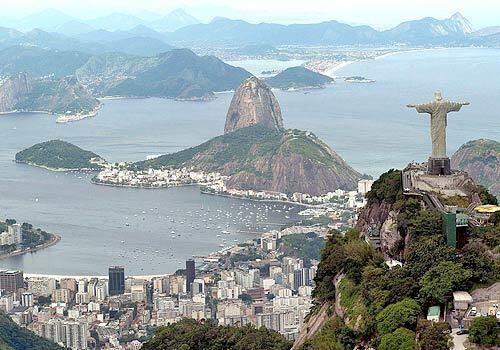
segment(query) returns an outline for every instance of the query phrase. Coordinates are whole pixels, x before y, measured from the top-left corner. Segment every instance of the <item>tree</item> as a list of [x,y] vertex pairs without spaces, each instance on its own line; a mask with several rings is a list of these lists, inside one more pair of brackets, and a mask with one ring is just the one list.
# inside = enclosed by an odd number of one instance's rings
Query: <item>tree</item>
[[486,317],[478,317],[473,320],[472,321],[469,328],[469,340],[474,343],[485,346],[500,346],[500,327],[497,322],[496,318],[493,316],[488,316]]
[[426,236],[415,239],[413,239],[409,245],[405,262],[408,267],[410,274],[415,280],[419,280],[430,268],[443,261],[453,261],[455,258],[455,250],[446,245],[442,236]]
[[377,329],[380,335],[384,335],[393,332],[397,329],[402,327],[410,329],[414,329],[417,322],[418,315],[420,314],[421,309],[419,304],[414,299],[407,298],[399,302],[389,305],[376,316],[377,325]]
[[245,293],[241,293],[238,298],[244,302],[245,304],[250,305],[253,301],[252,297],[249,294]]
[[490,281],[495,281],[495,276],[496,270],[494,270],[495,263],[495,259],[492,258],[489,251],[488,246],[482,243],[473,241],[465,246],[462,250],[462,256],[461,260],[465,269],[466,268],[472,272],[472,281],[475,283],[486,284]]
[[420,236],[426,236],[440,234],[442,231],[442,216],[440,212],[436,210],[426,210],[422,209],[416,213],[412,214],[409,219],[408,226],[408,230],[409,234],[413,237]]
[[482,204],[488,205],[489,204],[494,205],[498,205],[498,199],[492,194],[483,186],[478,185],[480,186],[477,186],[477,191],[480,198]]
[[433,322],[425,320],[421,320],[418,324],[417,329],[417,339],[420,350],[448,350],[452,347],[451,328],[449,324],[444,322]]
[[415,336],[415,332],[412,331],[405,328],[398,328],[397,330],[391,333],[386,334],[382,336],[380,346],[379,344],[378,350],[414,350],[416,345]]
[[464,288],[466,284],[472,276],[472,272],[470,270],[463,268],[462,264],[449,261],[443,261],[425,273],[420,282],[420,296],[424,301],[431,302],[436,302],[440,303],[444,302],[444,297],[455,290]]
[[244,350],[287,350],[291,348],[292,343],[277,332],[262,327],[258,329],[250,325],[239,327],[219,326],[209,321],[202,323],[192,319],[184,319],[176,323],[163,327],[159,327],[154,337],[143,345],[142,349],[147,350],[182,350],[186,349],[193,350],[221,350],[225,349]]
[[392,169],[387,172],[381,175],[379,179],[375,181],[367,195],[369,205],[376,203],[380,203],[384,202],[392,204],[402,197],[402,184],[401,171],[399,170]]

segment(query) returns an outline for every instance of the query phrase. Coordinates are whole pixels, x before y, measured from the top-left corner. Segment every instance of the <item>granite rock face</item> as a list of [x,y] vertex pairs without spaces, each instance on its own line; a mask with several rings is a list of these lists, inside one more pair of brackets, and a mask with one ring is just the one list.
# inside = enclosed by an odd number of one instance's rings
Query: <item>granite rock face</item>
[[16,75],[8,78],[7,78],[2,82],[0,82],[0,112],[4,113],[14,111],[17,103],[32,89],[33,82],[29,75],[25,73],[20,73]]
[[0,82],[0,113],[15,112],[45,112],[55,114],[64,114],[68,112],[75,114],[93,111],[100,106],[100,102],[88,92],[86,88],[80,84],[75,77],[69,76],[60,79],[44,78],[35,78],[27,73],[21,73],[7,78]]
[[227,133],[232,132],[238,129],[254,125],[261,125],[272,129],[283,130],[283,121],[280,107],[276,98],[270,89],[262,82],[258,78],[252,77],[247,79],[239,86],[234,95],[229,108],[226,118],[226,122],[224,132]]
[[452,169],[461,170],[467,172],[470,177],[478,184],[485,186],[490,191],[500,197],[500,142],[486,139],[478,139],[466,143],[459,148],[451,158]]

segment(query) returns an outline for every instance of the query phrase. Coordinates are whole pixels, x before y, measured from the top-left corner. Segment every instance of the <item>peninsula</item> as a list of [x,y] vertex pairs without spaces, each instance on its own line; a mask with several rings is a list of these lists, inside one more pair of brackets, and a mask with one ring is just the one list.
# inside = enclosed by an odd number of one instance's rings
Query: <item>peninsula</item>
[[67,77],[60,79],[55,79],[50,77],[36,78],[27,73],[20,73],[0,80],[0,113],[4,114],[8,113],[23,112],[37,112],[58,115],[58,122],[67,122],[75,120],[79,120],[87,117],[95,116],[101,105],[101,102],[91,95],[83,85],[81,85],[75,77]]
[[8,257],[24,254],[30,252],[34,252],[54,245],[60,241],[60,236],[39,229],[35,229],[31,224],[27,223],[19,224],[13,219],[8,219],[4,221],[0,221],[0,259],[4,259]]
[[356,187],[357,181],[361,179],[362,175],[349,166],[338,154],[311,132],[296,130],[288,130],[284,128],[281,112],[278,102],[271,90],[259,79],[253,77],[244,81],[235,93],[227,114],[224,135],[216,137],[198,146],[175,153],[132,164],[130,169],[136,171],[144,171],[148,169],[179,168],[187,167],[206,172],[217,172],[228,177],[220,191],[230,189],[274,192],[290,196],[294,193],[301,193],[315,196],[325,194],[337,189],[350,190]]
[[106,163],[106,161],[98,155],[92,152],[83,149],[70,143],[60,140],[52,140],[36,144],[16,154],[15,161],[19,163],[23,163],[48,169],[54,171],[69,171],[73,170],[84,171],[101,170]]

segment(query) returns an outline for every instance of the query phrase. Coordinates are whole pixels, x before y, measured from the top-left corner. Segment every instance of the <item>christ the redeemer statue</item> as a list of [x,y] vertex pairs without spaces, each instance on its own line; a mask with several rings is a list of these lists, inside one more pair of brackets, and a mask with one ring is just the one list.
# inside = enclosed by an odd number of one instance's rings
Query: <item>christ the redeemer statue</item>
[[442,93],[438,90],[435,94],[435,101],[424,104],[409,104],[407,107],[416,109],[418,113],[426,113],[430,114],[431,120],[431,128],[432,154],[429,160],[429,173],[437,175],[447,175],[451,172],[449,163],[449,159],[446,154],[446,138],[447,116],[448,112],[456,112],[460,111],[461,107],[470,103],[466,102],[455,102],[443,100]]

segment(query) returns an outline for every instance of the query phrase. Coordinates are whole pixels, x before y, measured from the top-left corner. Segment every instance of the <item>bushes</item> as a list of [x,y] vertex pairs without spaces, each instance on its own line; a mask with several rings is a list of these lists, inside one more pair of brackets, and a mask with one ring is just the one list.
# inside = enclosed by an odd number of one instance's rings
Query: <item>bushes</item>
[[388,203],[393,204],[398,200],[402,198],[402,186],[401,171],[399,170],[392,169],[387,172],[381,175],[379,179],[375,181],[372,186],[371,190],[367,195],[368,201],[368,205],[384,202]]
[[469,330],[469,340],[474,343],[481,345],[488,346],[500,346],[500,327],[497,322],[496,318],[493,316],[486,317],[478,317],[473,320],[470,325]]
[[420,282],[420,297],[427,303],[434,302],[441,303],[445,302],[444,297],[455,290],[462,290],[473,275],[470,270],[463,268],[462,264],[449,261],[443,261],[425,273]]
[[333,281],[335,276],[342,271],[346,271],[349,278],[358,283],[360,282],[363,269],[368,265],[379,265],[383,263],[383,259],[379,253],[369,244],[359,238],[356,232],[351,232],[344,237],[336,231],[332,231],[321,254],[321,259],[315,279],[316,287],[312,293],[317,302],[330,301],[334,300],[335,296],[335,289],[333,285]]
[[327,321],[318,333],[316,333],[313,337],[309,339],[301,346],[300,350],[351,350],[355,348],[357,338],[355,332],[345,325],[338,316]]
[[165,327],[160,327],[154,337],[149,341],[143,345],[142,349],[147,350],[188,350],[223,350],[227,349],[242,350],[286,350],[290,348],[292,343],[276,332],[265,328],[258,329],[249,325],[241,327],[218,326],[211,322],[200,323],[192,319],[184,319],[176,323]]
[[421,309],[419,305],[415,300],[408,298],[394,304],[390,304],[376,316],[378,334],[383,335],[394,332],[398,328],[402,327],[410,329],[415,329],[418,316],[420,313]]
[[415,332],[412,331],[405,328],[399,328],[392,333],[387,334],[382,336],[380,346],[379,344],[378,350],[414,350],[416,345],[415,336]]
[[452,339],[450,335],[451,329],[450,324],[443,322],[433,322],[425,320],[421,320],[418,324],[417,329],[418,338],[417,338],[419,350],[447,350],[451,349],[452,343]]

